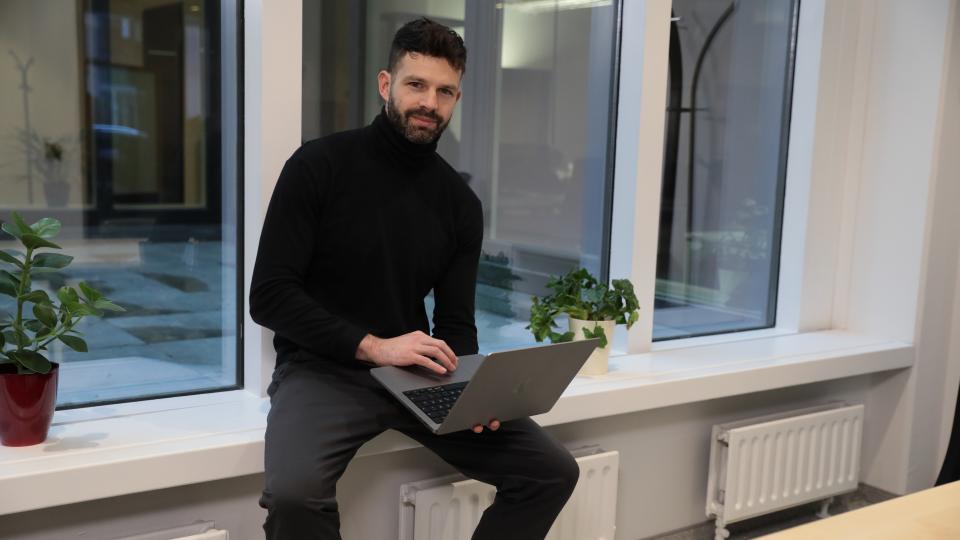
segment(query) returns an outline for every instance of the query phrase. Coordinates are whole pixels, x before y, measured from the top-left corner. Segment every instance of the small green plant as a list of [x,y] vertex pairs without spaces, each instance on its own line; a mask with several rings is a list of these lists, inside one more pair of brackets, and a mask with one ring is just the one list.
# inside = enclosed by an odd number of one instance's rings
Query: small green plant
[[[44,353],[52,342],[58,340],[75,351],[87,352],[87,344],[75,327],[86,316],[102,316],[105,311],[125,311],[85,283],[79,283],[78,287],[64,286],[57,290],[58,305],[44,290],[32,290],[33,275],[65,268],[72,262],[73,257],[55,253],[36,253],[41,249],[62,249],[50,240],[60,232],[61,224],[57,219],[45,218],[28,226],[18,213],[13,213],[13,222],[4,222],[1,229],[18,240],[27,251],[0,250],[0,262],[13,270],[0,269],[0,294],[12,297],[16,303],[15,316],[0,313],[0,365],[14,363],[18,374],[48,373],[53,366]],[[24,316],[24,309],[28,304],[32,305],[33,318]]]
[[[600,282],[585,269],[580,268],[560,277],[551,277],[546,286],[554,292],[541,298],[533,297],[529,324],[526,328],[531,331],[538,342],[548,339],[553,343],[571,341],[574,337],[572,330],[561,333],[554,330],[558,327],[554,319],[563,312],[573,318],[592,321],[614,320],[619,324],[625,324],[629,329],[639,318],[639,304],[630,281],[626,279],[613,279],[610,287]],[[607,340],[602,328],[598,326],[592,330],[587,328],[582,329],[586,338],[601,338],[600,347],[606,347]]]

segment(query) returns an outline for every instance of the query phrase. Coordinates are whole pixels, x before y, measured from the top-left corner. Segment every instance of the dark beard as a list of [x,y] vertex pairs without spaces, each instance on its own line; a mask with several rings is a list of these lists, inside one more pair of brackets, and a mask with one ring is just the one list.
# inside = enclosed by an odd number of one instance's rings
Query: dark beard
[[[429,144],[437,141],[449,123],[449,119],[444,123],[441,117],[435,113],[425,109],[413,109],[402,114],[392,96],[386,107],[386,116],[392,126],[409,141],[418,144]],[[412,125],[409,118],[414,115],[430,119],[437,123],[433,129]]]

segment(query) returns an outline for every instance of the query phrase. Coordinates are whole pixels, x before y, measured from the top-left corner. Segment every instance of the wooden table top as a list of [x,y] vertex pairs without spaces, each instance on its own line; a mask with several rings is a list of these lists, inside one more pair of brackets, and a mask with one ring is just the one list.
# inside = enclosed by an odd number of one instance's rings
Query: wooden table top
[[831,539],[860,540],[960,540],[960,480],[872,505],[762,537],[767,540]]

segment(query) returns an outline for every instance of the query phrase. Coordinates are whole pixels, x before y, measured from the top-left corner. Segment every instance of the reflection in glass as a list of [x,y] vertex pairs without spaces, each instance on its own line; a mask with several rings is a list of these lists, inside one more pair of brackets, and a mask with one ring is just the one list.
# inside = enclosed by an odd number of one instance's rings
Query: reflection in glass
[[[65,270],[45,274],[34,285],[52,291],[64,284],[87,280],[128,310],[99,319],[89,317],[82,324],[91,352],[77,353],[59,346],[51,350],[52,360],[63,362],[59,406],[130,399],[236,387],[238,383],[236,237],[236,129],[224,129],[235,124],[236,104],[234,5],[210,0],[112,0],[58,1],[6,0],[0,4],[0,48],[6,61],[0,63],[0,220],[17,210],[30,222],[49,215],[64,222],[60,243],[76,261]],[[0,312],[10,312],[9,298],[0,298]],[[9,238],[1,236],[0,249],[14,248]]]
[[453,28],[464,37],[468,51],[467,69],[462,85],[463,97],[437,151],[464,176],[482,201],[485,212],[485,236],[477,287],[477,323],[482,351],[534,343],[532,335],[525,329],[529,316],[530,294],[544,294],[546,279],[582,265],[597,275],[606,276],[611,159],[610,155],[614,53],[617,41],[615,2],[605,1],[571,2],[465,0],[423,3],[412,1],[371,1],[326,0],[304,3],[304,57],[303,138],[307,140],[369,123],[382,107],[376,84],[377,72],[385,66],[393,33],[406,22],[423,15]]
[[797,0],[718,2],[711,0],[674,0],[670,40],[669,81],[653,339],[665,339],[769,327],[774,325],[781,222],[797,10]]

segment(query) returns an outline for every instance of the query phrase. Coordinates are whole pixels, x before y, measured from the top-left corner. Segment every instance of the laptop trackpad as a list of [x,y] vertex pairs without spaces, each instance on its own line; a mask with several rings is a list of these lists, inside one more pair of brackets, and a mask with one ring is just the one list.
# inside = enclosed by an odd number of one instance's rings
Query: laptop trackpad
[[484,357],[480,355],[461,356],[458,360],[458,368],[450,374],[440,374],[419,365],[399,367],[392,366],[373,369],[387,386],[395,391],[402,392],[407,390],[452,383],[469,381],[482,363]]

